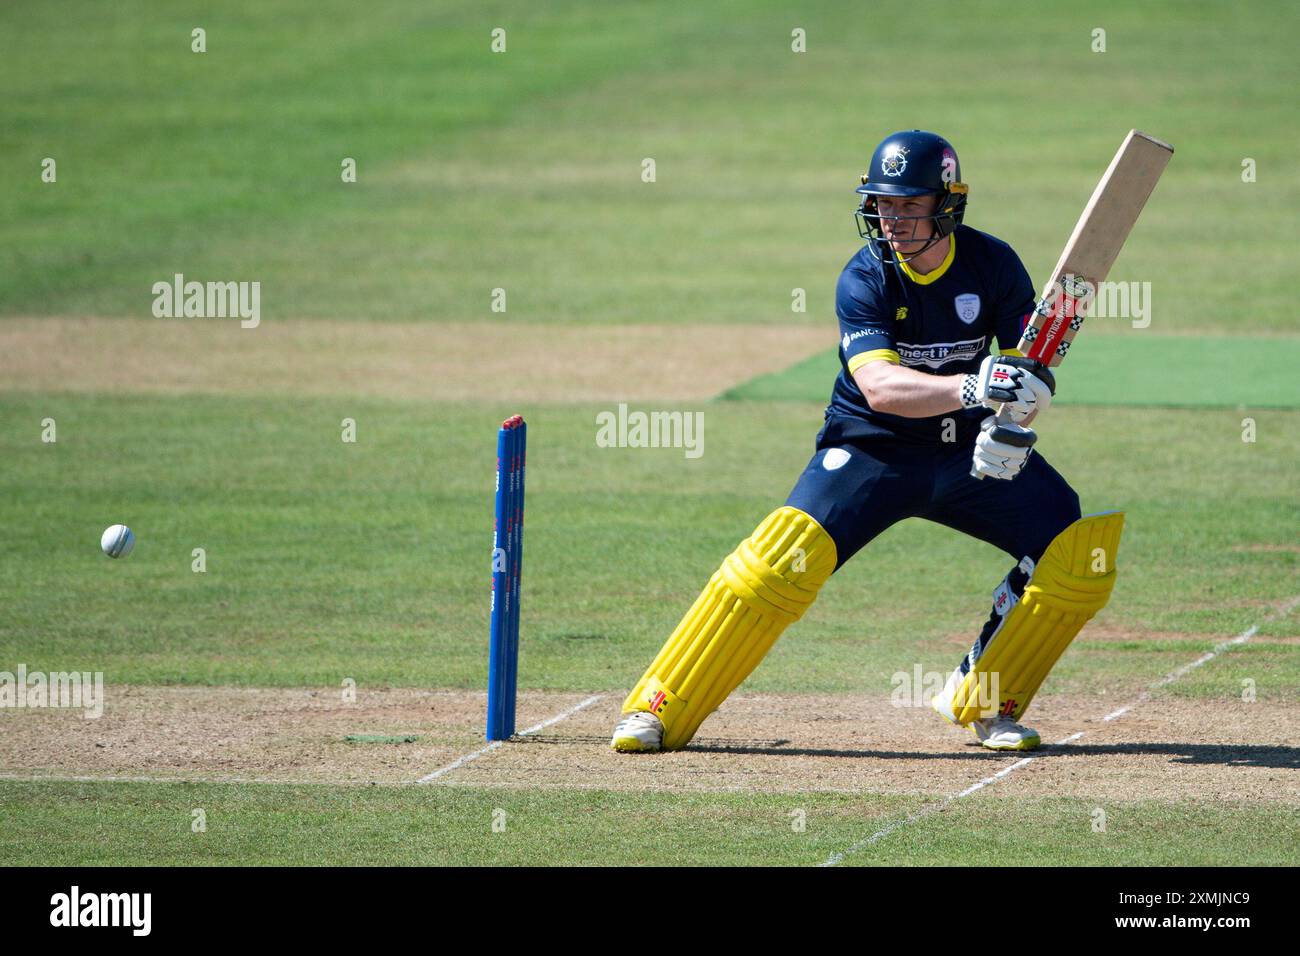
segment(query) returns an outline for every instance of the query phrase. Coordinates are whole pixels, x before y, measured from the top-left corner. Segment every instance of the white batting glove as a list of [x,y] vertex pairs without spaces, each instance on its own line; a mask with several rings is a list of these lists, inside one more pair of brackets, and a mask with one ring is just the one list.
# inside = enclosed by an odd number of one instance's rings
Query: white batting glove
[[979,372],[963,376],[961,391],[963,407],[969,408],[983,405],[1000,411],[1000,417],[1005,421],[1020,423],[1036,412],[1045,411],[1050,405],[1055,389],[1054,375],[1043,364],[1035,360],[1016,356],[989,356],[984,357]]
[[995,416],[990,416],[983,421],[974,445],[972,476],[977,478],[990,477],[1006,480],[1013,479],[1019,474],[1030,454],[1037,437],[1032,429],[1013,424],[999,423]]

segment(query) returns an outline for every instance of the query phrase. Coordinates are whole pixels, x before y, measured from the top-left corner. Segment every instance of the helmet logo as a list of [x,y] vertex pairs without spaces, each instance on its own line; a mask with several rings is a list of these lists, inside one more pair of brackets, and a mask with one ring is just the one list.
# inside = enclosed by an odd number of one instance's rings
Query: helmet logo
[[907,157],[910,151],[904,146],[894,146],[887,149],[881,159],[882,172],[885,176],[894,177],[900,176],[905,170],[907,166]]

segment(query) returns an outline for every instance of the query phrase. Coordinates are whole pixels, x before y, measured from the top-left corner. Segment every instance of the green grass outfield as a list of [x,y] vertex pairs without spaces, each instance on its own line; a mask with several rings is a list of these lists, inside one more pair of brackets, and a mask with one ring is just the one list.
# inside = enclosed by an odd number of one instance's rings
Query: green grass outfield
[[[22,783],[0,785],[0,851],[6,859],[57,865],[629,865],[818,865],[893,818],[918,809],[915,797],[810,793],[795,795],[643,794],[427,788]],[[1270,807],[1214,806],[1193,801],[1128,803],[1108,810],[1106,833],[1092,831],[1094,803],[1076,800],[988,798],[924,816],[893,838],[847,858],[848,863],[878,865],[936,864],[1001,867],[1011,858],[1019,865],[1264,865],[1299,862],[1292,812]],[[190,830],[195,809],[205,810],[207,832]],[[802,832],[792,826],[796,810],[804,812]],[[504,820],[504,830],[493,830],[493,820]]]
[[[334,686],[342,676],[399,686],[483,687],[494,459],[492,438],[502,410],[358,401],[2,395],[0,399],[0,524],[0,588],[7,611],[0,623],[0,658],[55,671],[85,659],[117,682]],[[595,408],[544,407],[530,414],[523,687],[571,690],[620,688],[637,675],[721,558],[785,497],[810,453],[822,410],[808,403],[717,403],[704,406],[704,454],[691,461],[679,450],[597,449]],[[1213,641],[1259,622],[1262,604],[1294,595],[1300,522],[1292,492],[1300,445],[1300,412],[1256,411],[1256,442],[1241,442],[1241,414],[1233,411],[1061,408],[1043,426],[1039,449],[1080,489],[1084,511],[1128,510],[1116,596],[1102,618],[1140,630],[1180,631]],[[1011,559],[989,546],[920,520],[887,531],[832,579],[791,640],[781,642],[747,687],[764,692],[879,692],[903,661],[947,670],[954,652],[936,639],[976,627]],[[1053,678],[1090,685],[1098,669],[1121,681],[1133,655],[1127,646],[1105,653],[1068,655]],[[1249,649],[1275,666],[1278,682],[1260,693],[1294,697],[1300,690],[1300,658],[1263,646]],[[96,547],[101,529],[122,520],[139,539],[130,559],[110,562]],[[1154,678],[1186,659],[1190,648],[1159,641],[1129,679]],[[338,423],[345,415],[357,419],[359,441],[342,443]],[[57,444],[37,440],[45,416],[58,422]],[[192,549],[206,549],[207,572],[192,572]],[[1280,620],[1262,633],[1294,633],[1295,621]]]
[[[1040,450],[1080,489],[1085,511],[1122,507],[1129,515],[1104,638],[1079,643],[1052,673],[1050,691],[1125,700],[1235,634],[1294,639],[1298,616],[1273,613],[1297,593],[1299,418],[1296,389],[1294,104],[1300,13],[1292,2],[1107,2],[1051,11],[1013,0],[886,13],[854,3],[725,2],[695,5],[305,0],[223,2],[0,4],[0,322],[16,316],[148,317],[154,282],[171,278],[261,281],[263,318],[492,322],[491,289],[508,289],[510,319],[547,327],[710,323],[810,325],[836,341],[832,296],[838,271],[858,247],[851,191],[876,140],[899,127],[936,128],[957,144],[972,197],[967,223],[1011,241],[1038,283],[1053,264],[1100,172],[1131,125],[1173,142],[1178,151],[1110,277],[1153,284],[1151,329],[1090,325],[1062,373],[1061,402],[1041,424]],[[110,683],[336,688],[344,676],[366,686],[481,689],[485,684],[493,429],[522,409],[531,425],[522,686],[528,689],[623,692],[724,555],[782,500],[810,453],[834,369],[825,354],[705,404],[705,455],[596,448],[595,414],[616,404],[507,407],[469,395],[458,404],[226,395],[24,393],[9,389],[0,363],[0,668],[104,670]],[[921,794],[647,794],[550,790],[0,780],[0,858],[10,863],[817,863],[921,807]],[[885,695],[897,670],[949,670],[1010,559],[938,527],[912,521],[889,531],[844,569],[745,686],[748,693]],[[848,863],[1297,864],[1294,796],[1251,802],[1199,795],[1110,806],[1107,834],[1090,832],[1091,800],[1016,796],[1015,778],[903,827]],[[1160,692],[1195,701],[1240,700],[1243,679],[1256,682],[1259,705],[1292,720],[1300,682],[1294,642],[1240,645]],[[140,539],[129,559],[110,562],[96,548],[103,527],[125,520]],[[507,28],[508,53],[489,53],[489,32]],[[189,52],[193,27],[206,28],[208,53]],[[808,53],[790,53],[791,29],[807,30]],[[358,443],[339,441],[344,416],[357,419]],[[207,810],[208,833],[189,832],[194,808]],[[343,158],[357,160],[358,182],[340,182]],[[42,419],[56,419],[58,442],[40,442]],[[58,182],[40,182],[45,157],[57,160]],[[807,289],[807,312],[790,312],[794,288]],[[656,160],[657,182],[640,181],[642,159]],[[191,571],[192,549],[206,549],[207,572]],[[500,342],[526,375],[531,356]],[[1090,50],[1095,28],[1107,30],[1106,53]],[[790,830],[794,809],[807,810],[807,831]],[[506,833],[490,831],[496,808],[506,810]]]
[[[22,1],[0,6],[0,130],[0,313],[148,315],[151,283],[180,272],[193,279],[260,279],[265,316],[490,320],[490,289],[508,288],[511,316],[543,322],[824,322],[840,267],[857,248],[852,190],[876,140],[897,128],[937,128],[958,147],[972,198],[967,222],[1010,241],[1041,284],[1103,169],[1131,125],[1173,142],[1178,152],[1110,278],[1152,282],[1162,330],[1295,331],[1292,252],[1300,181],[1294,173],[1293,104],[1300,68],[1287,39],[1300,32],[1300,8],[1289,2],[1104,2],[1040,12],[1017,0],[935,6],[923,25],[912,15],[865,15],[861,4],[732,0],[662,9],[652,4],[445,2],[318,0],[221,3],[71,0],[57,7]],[[919,50],[900,87],[892,65],[910,44]],[[205,26],[208,53],[190,53],[190,29]],[[489,53],[489,31],[507,28],[507,53]],[[793,287],[808,290],[808,313],[790,314]],[[807,30],[807,54],[789,52],[793,28]],[[58,161],[58,183],[39,181],[44,157]],[[358,160],[358,182],[340,181],[342,158]],[[657,182],[641,182],[641,161],[656,159]],[[1107,30],[1107,52],[1091,52],[1093,29]],[[1245,158],[1256,161],[1257,183],[1240,181]]]

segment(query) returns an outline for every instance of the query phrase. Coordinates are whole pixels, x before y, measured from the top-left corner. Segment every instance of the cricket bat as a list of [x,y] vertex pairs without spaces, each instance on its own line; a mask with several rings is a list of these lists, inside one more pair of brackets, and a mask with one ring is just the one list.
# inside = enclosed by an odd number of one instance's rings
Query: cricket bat
[[1052,368],[1061,363],[1090,308],[1099,284],[1104,280],[1174,151],[1172,146],[1136,130],[1129,131],[1080,216],[1019,343],[1019,352]]
[[[1061,363],[1087,315],[1095,297],[1174,151],[1172,146],[1137,130],[1129,131],[1082,212],[1017,346],[1020,353],[1053,368]],[[1007,425],[1001,406],[997,410],[998,425]],[[972,468],[972,477],[984,477]]]

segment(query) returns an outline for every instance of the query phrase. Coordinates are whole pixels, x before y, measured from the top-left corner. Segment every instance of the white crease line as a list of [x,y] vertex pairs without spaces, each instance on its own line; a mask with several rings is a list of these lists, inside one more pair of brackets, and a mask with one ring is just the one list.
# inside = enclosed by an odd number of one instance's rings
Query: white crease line
[[1006,767],[989,777],[985,778],[969,788],[955,795],[955,798],[959,798],[964,797],[994,783],[999,779],[1021,766],[1025,765],[1036,758],[1030,757],[1026,757]]
[[[958,793],[951,794],[940,802],[926,805],[906,818],[889,825],[867,838],[839,853],[834,854],[818,866],[828,867],[837,865],[847,857],[889,835],[896,830],[928,814],[942,810],[955,801],[974,793],[994,783],[1014,770],[1031,762],[1038,757],[1025,757]],[[1058,743],[1064,743],[1083,735],[1079,733]]]
[[[462,756],[451,763],[418,779],[415,783],[422,784],[430,782],[476,759],[501,747],[504,741],[494,741],[476,751]],[[559,714],[520,732],[515,736],[527,736],[538,732],[573,715],[591,705],[603,699],[603,695],[594,695]]]
[[[833,854],[818,866],[823,867],[836,866],[847,857],[891,834],[902,827],[930,813],[941,811],[957,800],[983,789],[1015,770],[1032,762],[1039,757],[1025,757],[962,791],[948,796],[939,802],[928,804],[903,819],[890,824],[841,852]],[[1118,709],[1102,718],[1104,722],[1116,719],[1150,697],[1151,690],[1166,686],[1192,670],[1213,659],[1232,647],[1245,643],[1257,633],[1261,625],[1285,616],[1300,603],[1300,594],[1286,602],[1260,624],[1254,625],[1238,636],[1220,643],[1196,660],[1180,668],[1158,681],[1142,692],[1134,703]],[[1057,742],[1053,746],[1061,746],[1082,738],[1086,732],[1079,731]]]

